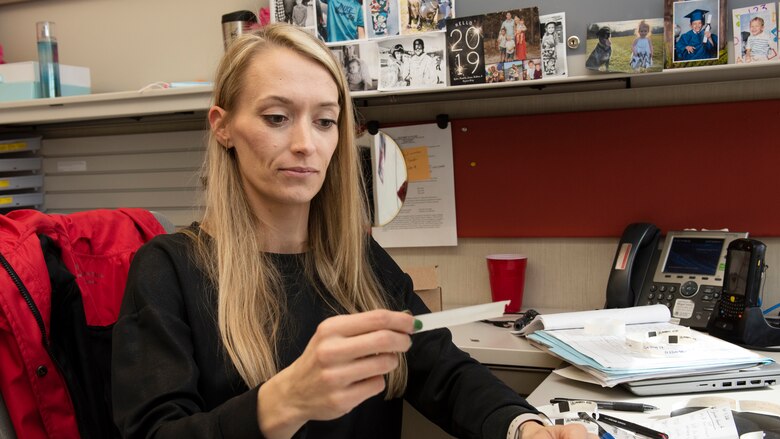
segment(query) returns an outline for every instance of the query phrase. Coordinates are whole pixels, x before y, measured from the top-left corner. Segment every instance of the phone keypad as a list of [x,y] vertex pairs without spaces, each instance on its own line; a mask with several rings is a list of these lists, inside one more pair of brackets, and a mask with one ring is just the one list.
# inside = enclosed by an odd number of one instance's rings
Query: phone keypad
[[734,319],[741,319],[745,308],[745,300],[744,296],[732,295],[724,295],[722,299],[719,303],[719,313],[720,317]]
[[680,324],[696,329],[704,329],[721,295],[721,287],[712,285],[701,285],[689,280],[682,280],[678,282],[654,282],[645,285],[637,303],[639,305],[647,305],[662,304],[674,311],[677,300],[687,300],[693,302],[694,310],[683,313],[688,317],[680,317]]

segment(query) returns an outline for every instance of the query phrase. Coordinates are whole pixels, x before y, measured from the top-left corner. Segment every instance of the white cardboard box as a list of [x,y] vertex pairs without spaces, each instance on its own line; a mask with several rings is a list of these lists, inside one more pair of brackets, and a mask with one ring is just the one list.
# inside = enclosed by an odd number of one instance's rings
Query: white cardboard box
[[[38,63],[34,61],[0,64],[0,102],[40,98],[41,94]],[[90,69],[86,67],[73,66],[60,64],[61,96],[72,96],[90,94],[91,90],[91,82]]]

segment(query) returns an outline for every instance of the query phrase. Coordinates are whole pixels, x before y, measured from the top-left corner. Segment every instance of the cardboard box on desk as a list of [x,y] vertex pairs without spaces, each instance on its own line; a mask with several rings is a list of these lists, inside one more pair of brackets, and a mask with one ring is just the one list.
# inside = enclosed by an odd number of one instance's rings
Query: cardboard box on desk
[[[0,102],[41,98],[39,67],[37,62],[32,61],[0,65]],[[90,68],[74,66],[60,64],[61,96],[72,96],[90,94],[91,90],[91,83]]]
[[414,290],[432,312],[437,312],[442,310],[442,291],[439,280],[437,266],[427,266],[423,267],[415,267],[405,268],[404,271],[412,278]]

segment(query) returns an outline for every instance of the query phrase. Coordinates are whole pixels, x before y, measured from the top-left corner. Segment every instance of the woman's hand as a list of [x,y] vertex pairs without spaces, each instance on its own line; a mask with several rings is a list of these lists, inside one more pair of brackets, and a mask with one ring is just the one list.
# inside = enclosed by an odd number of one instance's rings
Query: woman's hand
[[270,379],[260,387],[258,397],[258,419],[262,433],[270,439],[291,437],[308,420],[330,420],[342,416],[367,399],[383,391],[385,387],[384,375],[396,368],[399,364],[398,353],[407,351],[411,345],[410,334],[414,331],[415,319],[409,314],[384,310],[376,310],[357,314],[336,316],[322,322],[300,357],[288,367]]
[[521,439],[597,439],[597,436],[588,433],[584,426],[579,424],[573,424],[549,426],[544,426],[535,422],[525,422],[522,427],[522,432]]

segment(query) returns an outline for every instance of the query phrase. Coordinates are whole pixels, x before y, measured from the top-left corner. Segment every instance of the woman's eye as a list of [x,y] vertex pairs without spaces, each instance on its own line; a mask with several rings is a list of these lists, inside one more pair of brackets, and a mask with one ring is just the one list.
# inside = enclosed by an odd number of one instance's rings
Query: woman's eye
[[323,128],[329,128],[335,126],[336,126],[337,122],[335,120],[329,119],[320,119],[316,122]]
[[263,115],[263,117],[269,124],[279,126],[277,125],[282,125],[287,119],[287,117],[280,115],[275,114],[271,114],[269,115]]

